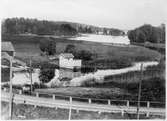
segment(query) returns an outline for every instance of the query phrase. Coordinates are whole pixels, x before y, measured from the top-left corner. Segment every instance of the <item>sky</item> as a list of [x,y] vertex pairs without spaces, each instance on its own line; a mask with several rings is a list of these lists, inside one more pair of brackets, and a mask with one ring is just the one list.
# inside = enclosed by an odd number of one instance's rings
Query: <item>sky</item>
[[104,27],[116,28],[128,30],[129,29],[133,29],[140,26],[144,24],[153,24],[151,25],[157,26],[161,24],[162,23],[166,23],[167,17],[167,0],[1,0],[2,18],[20,17],[31,18],[36,18],[40,20],[64,21],[75,22],[76,22]]

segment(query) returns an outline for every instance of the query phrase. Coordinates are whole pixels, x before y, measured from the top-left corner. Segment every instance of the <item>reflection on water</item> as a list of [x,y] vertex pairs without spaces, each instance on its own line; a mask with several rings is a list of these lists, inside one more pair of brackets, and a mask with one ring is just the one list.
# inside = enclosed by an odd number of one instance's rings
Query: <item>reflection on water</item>
[[76,40],[82,40],[96,42],[110,43],[125,44],[130,44],[130,41],[127,36],[118,36],[104,35],[89,34],[82,34],[81,36],[73,38],[69,38],[69,39]]

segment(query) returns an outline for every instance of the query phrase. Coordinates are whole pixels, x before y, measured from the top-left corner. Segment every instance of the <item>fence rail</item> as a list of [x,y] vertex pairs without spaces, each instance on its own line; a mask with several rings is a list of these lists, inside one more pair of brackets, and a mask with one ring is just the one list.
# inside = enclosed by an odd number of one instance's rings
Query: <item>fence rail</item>
[[[79,111],[79,110],[90,111],[94,111],[99,113],[104,112],[122,113],[121,114],[123,117],[124,113],[132,114],[136,114],[136,107],[131,107],[127,101],[125,106],[110,105],[112,104],[108,103],[108,105],[102,104],[92,104],[92,99],[88,98],[87,103],[75,101],[73,97],[68,97],[68,101],[64,100],[60,100],[60,99],[55,100],[56,95],[54,95],[53,93],[52,98],[48,98],[40,97],[40,95],[37,91],[35,94],[37,95],[33,96],[20,94],[14,94],[13,98],[13,102],[14,102],[17,104],[21,103],[22,104],[27,104],[36,106],[53,107],[57,109],[58,108],[68,109],[71,108],[71,109]],[[147,117],[149,117],[149,115],[160,115],[164,116],[165,114],[165,108],[151,108],[141,107],[140,110],[139,114],[146,114]],[[7,92],[2,91],[1,96],[1,100],[4,101],[9,101],[9,93]],[[113,101],[111,100],[107,100],[107,102]]]
[[[125,106],[129,107],[130,106],[137,106],[138,101],[135,100],[121,100],[105,99],[89,98],[77,97],[77,96],[61,95],[55,94],[44,92],[37,92],[27,93],[23,93],[22,89],[14,92],[18,94],[30,95],[34,97],[38,97],[51,98],[54,100],[57,99],[70,100],[70,97],[73,101],[86,102],[90,104],[103,104],[110,105]],[[157,108],[165,108],[165,102],[151,101],[139,101],[140,102],[140,106],[143,107],[152,108],[150,107]],[[7,88],[3,88],[4,91],[8,92],[10,90]]]

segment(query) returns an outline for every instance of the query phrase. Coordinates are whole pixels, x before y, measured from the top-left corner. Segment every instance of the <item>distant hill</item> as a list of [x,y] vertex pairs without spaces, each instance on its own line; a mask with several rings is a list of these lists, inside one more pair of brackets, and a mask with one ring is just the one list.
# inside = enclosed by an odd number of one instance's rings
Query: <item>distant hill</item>
[[2,23],[2,34],[29,34],[48,35],[69,35],[73,36],[78,34],[79,33],[88,33],[101,34],[117,36],[124,35],[125,33],[121,30],[113,28],[108,28],[100,27],[84,24],[72,22],[60,21],[53,21],[41,20],[25,18],[6,18]]

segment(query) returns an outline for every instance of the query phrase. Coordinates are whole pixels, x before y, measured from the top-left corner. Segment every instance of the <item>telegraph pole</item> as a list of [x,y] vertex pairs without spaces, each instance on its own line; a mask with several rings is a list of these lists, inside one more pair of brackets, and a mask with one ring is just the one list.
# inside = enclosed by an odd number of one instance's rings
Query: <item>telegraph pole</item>
[[30,57],[30,74],[31,86],[31,95],[32,93],[32,57]]
[[12,99],[13,101],[12,97],[13,99],[12,88],[12,58],[11,56],[9,62],[10,60],[10,93],[9,106],[9,117],[11,121],[12,119]]
[[97,55],[94,49],[95,59],[95,73],[97,70],[97,65],[96,61],[97,59]]
[[141,72],[139,84],[138,98],[137,111],[137,119],[141,118],[140,117],[139,111],[140,105],[141,92],[141,88],[143,76],[143,64],[142,62],[140,69],[141,67]]
[[72,102],[72,97],[70,97],[70,104],[69,111],[69,115],[68,120],[71,120],[71,116],[72,108],[71,110]]

